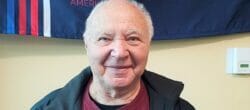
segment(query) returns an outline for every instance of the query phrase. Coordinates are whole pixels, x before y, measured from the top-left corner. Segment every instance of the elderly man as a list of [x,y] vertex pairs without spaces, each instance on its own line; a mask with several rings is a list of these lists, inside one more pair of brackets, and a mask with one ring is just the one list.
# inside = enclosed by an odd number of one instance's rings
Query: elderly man
[[144,9],[142,5],[133,1],[121,0],[109,0],[100,2],[93,10],[87,20],[84,35],[85,46],[90,64],[81,74],[77,76],[64,87],[51,93],[32,107],[32,110],[194,110],[194,108],[186,101],[179,97],[180,94],[183,88],[183,84],[179,82],[168,79],[149,71],[145,71],[151,39],[153,35],[153,28],[151,18],[148,12]]

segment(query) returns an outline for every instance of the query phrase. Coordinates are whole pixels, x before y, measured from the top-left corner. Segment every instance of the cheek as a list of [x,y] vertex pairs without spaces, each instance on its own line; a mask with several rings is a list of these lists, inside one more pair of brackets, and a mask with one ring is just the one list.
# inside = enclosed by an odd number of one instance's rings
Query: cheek
[[149,52],[149,46],[141,46],[143,47],[139,48],[138,47],[137,56],[140,60],[142,62],[147,62],[147,60]]
[[132,52],[133,56],[134,64],[135,62],[136,66],[137,71],[143,71],[145,68],[147,61],[149,51],[148,48],[144,47],[145,48],[139,48],[135,50]]
[[92,75],[96,75],[98,77],[103,75],[105,70],[104,71],[103,62],[105,59],[107,54],[107,50],[105,49],[100,48],[96,47],[92,47],[90,46],[85,50],[87,50],[87,54],[89,62],[89,64],[93,73],[95,73]]
[[106,58],[109,52],[107,48],[103,48],[102,46],[102,48],[94,46],[91,47],[90,45],[87,49],[87,55],[91,64],[94,65],[92,64],[96,65],[103,64],[103,62]]
[[144,52],[144,54],[142,53],[138,53],[137,56],[137,62],[139,63],[140,67],[144,67],[143,68],[146,66],[148,55],[148,53]]

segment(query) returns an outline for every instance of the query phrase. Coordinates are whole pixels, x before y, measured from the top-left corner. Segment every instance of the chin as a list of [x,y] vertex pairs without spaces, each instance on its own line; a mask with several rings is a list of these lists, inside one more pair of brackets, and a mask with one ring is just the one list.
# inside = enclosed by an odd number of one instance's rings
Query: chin
[[130,86],[132,83],[133,82],[125,78],[113,78],[115,79],[110,79],[109,82],[110,86],[116,88],[121,88]]

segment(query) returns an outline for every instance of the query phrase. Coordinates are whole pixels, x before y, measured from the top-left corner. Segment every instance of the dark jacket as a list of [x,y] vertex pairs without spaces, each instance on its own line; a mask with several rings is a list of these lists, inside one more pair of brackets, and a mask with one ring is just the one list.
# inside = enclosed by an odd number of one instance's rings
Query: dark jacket
[[[191,105],[186,101],[179,97],[184,85],[180,82],[174,81],[161,76],[149,71],[145,71],[143,75],[142,74],[142,79],[147,89],[149,95],[150,105],[150,110],[194,110],[193,106]],[[81,110],[82,100],[82,94],[85,88],[88,81],[91,77],[92,73],[89,67],[85,69],[84,69],[79,75],[74,78],[66,85],[62,88],[54,91],[35,104],[31,109],[32,110]]]

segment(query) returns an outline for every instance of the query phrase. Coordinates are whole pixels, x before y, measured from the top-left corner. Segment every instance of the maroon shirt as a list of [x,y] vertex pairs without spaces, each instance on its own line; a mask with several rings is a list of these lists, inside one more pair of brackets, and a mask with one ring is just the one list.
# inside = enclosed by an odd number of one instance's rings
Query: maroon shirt
[[[140,90],[138,94],[132,102],[123,106],[118,110],[149,110],[149,97],[145,86],[141,80],[141,86]],[[84,94],[82,98],[82,110],[101,110],[91,98],[89,94],[89,90],[90,80],[89,82],[83,94]]]

